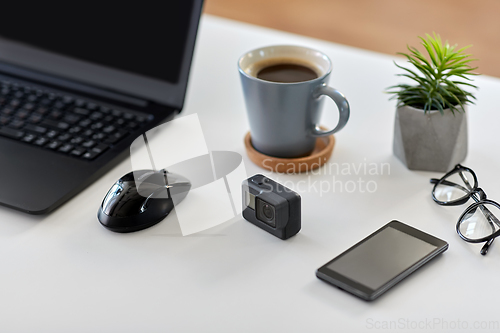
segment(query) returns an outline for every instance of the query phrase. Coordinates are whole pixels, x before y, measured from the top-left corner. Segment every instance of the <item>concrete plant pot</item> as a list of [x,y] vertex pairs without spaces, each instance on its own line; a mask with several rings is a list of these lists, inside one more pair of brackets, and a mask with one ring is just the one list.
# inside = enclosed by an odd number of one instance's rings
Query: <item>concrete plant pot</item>
[[397,107],[395,120],[393,150],[395,155],[411,170],[446,172],[450,170],[458,163],[462,162],[465,158],[467,154],[467,117],[466,112],[455,112],[454,114],[448,109],[444,110],[444,116],[438,111],[429,111],[425,113],[422,109],[419,109],[408,106]]

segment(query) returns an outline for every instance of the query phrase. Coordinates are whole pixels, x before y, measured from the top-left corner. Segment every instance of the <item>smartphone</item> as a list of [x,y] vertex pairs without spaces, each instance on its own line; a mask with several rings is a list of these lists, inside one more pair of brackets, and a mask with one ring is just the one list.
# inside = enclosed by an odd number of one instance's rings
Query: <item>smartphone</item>
[[370,301],[375,299],[436,256],[447,250],[449,243],[403,223],[395,220],[390,222],[327,263],[316,271],[316,277],[366,300]]

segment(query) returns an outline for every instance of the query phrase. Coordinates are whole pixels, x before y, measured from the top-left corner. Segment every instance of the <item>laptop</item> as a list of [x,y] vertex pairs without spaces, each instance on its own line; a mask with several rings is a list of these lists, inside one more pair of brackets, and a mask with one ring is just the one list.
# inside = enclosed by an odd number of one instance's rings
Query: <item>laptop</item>
[[81,1],[54,8],[45,3],[31,3],[28,10],[22,2],[10,1],[2,4],[2,18],[0,22],[0,204],[31,214],[47,214],[74,196],[128,156],[130,144],[143,133],[172,118],[182,110],[203,0],[177,0],[159,3],[139,3],[131,5],[108,3],[93,4]]

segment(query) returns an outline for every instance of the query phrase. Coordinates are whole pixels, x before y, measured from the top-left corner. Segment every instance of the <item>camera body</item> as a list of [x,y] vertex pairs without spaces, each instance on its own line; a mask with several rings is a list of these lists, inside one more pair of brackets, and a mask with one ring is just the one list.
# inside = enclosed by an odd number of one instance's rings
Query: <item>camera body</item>
[[243,203],[243,217],[248,221],[268,232],[281,239],[287,239],[293,236],[299,232],[301,228],[301,198],[299,194],[263,175],[258,174],[249,178],[242,183]]

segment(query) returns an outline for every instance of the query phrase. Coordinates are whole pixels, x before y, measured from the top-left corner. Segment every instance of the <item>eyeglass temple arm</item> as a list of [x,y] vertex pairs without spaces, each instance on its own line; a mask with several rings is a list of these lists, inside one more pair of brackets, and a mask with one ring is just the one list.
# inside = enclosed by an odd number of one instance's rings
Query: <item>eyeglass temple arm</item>
[[[469,190],[472,190],[472,187],[469,182],[467,178],[461,170],[458,174],[459,174],[462,180],[465,184]],[[463,188],[461,185],[451,182],[444,180],[442,183],[442,184],[450,186],[457,186],[461,188]],[[431,184],[435,184],[439,182],[442,179],[432,178],[431,177],[430,182]],[[462,166],[458,164],[456,167],[462,167]]]
[[[445,180],[441,182],[441,184],[458,188],[463,191],[465,192],[469,192],[470,191],[466,188],[458,184]],[[436,184],[442,179],[432,178],[431,178],[430,181],[431,184]]]
[[[494,232],[495,228],[494,224],[496,224],[500,229],[500,222],[488,208],[483,205],[479,205],[479,208],[490,224]],[[491,238],[493,239],[488,240],[481,249],[480,251],[481,255],[486,255],[495,238]],[[477,202],[479,202],[479,200],[474,196],[471,197]]]
[[489,249],[495,238],[490,239],[488,242],[487,241],[481,249],[480,252],[481,255],[486,255]]

